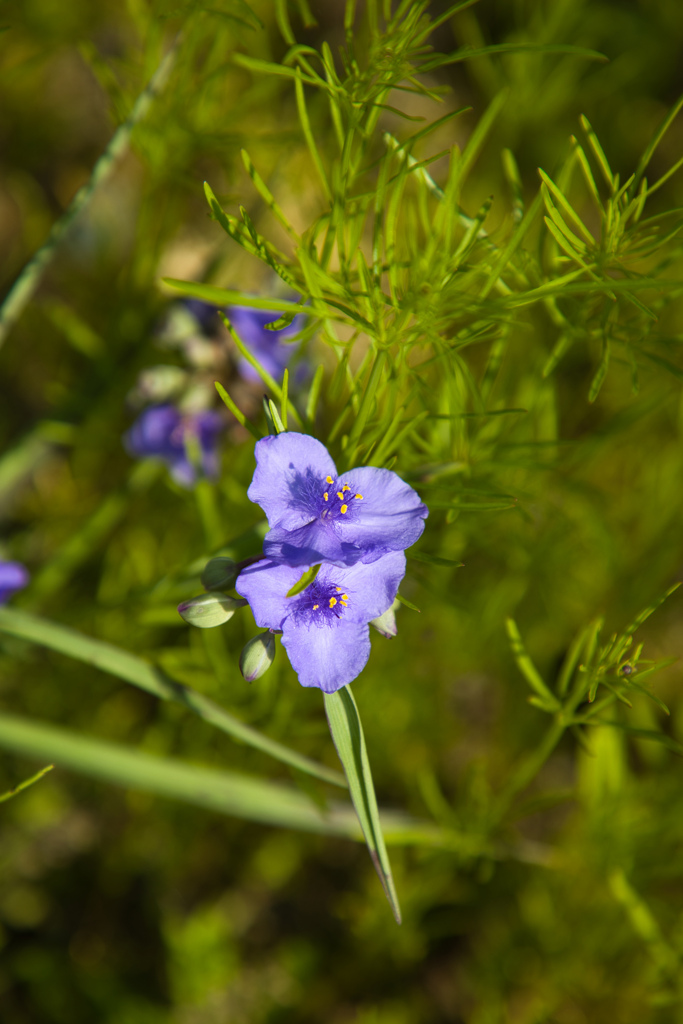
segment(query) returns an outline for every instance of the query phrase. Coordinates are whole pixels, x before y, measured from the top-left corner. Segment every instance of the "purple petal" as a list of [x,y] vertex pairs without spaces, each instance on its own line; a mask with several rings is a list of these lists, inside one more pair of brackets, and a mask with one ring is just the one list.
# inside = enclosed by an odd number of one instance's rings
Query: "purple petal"
[[28,572],[24,566],[20,563],[15,561],[9,561],[5,562],[0,562],[0,604],[4,603],[17,591],[23,588],[28,584],[30,577]]
[[[258,310],[247,307],[234,306],[228,309],[227,314],[236,333],[257,359],[261,365],[272,377],[279,379],[288,363],[299,347],[296,343],[283,344],[284,340],[297,334],[302,329],[305,318],[299,313],[290,325],[277,331],[267,331],[264,326],[275,321],[281,316],[278,312]],[[260,381],[258,374],[248,361],[242,357],[240,361],[240,372],[244,378],[256,382]]]
[[215,332],[216,328],[220,325],[217,314],[218,310],[217,306],[198,299],[188,298],[181,301],[184,307],[194,318],[197,322],[202,332],[209,335]]
[[386,552],[406,549],[416,542],[423,532],[428,510],[414,490],[392,471],[370,467],[362,467],[347,474],[353,490],[362,495],[362,503],[353,504],[354,519],[345,520],[337,519],[335,525],[342,545],[352,545],[362,552],[362,560],[370,563]]
[[276,528],[269,531],[264,541],[264,555],[276,561],[281,561],[292,566],[310,566],[320,562],[328,562],[341,566],[352,564],[361,559],[363,552],[352,545],[342,543],[333,524],[318,518],[296,530]]
[[235,585],[238,594],[247,599],[257,624],[263,628],[281,629],[285,618],[294,610],[293,601],[285,596],[302,575],[301,569],[274,563],[268,560],[262,560],[243,570],[238,577]]
[[137,457],[156,456],[167,458],[183,448],[182,438],[173,439],[181,420],[181,413],[169,403],[150,407],[143,411],[129,430],[124,436],[124,445],[130,454]]
[[174,480],[182,486],[191,487],[196,482],[197,470],[188,457],[186,446],[186,437],[193,434],[198,438],[201,457],[201,471],[206,476],[213,479],[218,475],[219,467],[217,448],[217,438],[224,425],[222,416],[216,410],[184,415],[170,403],[150,407],[143,411],[130,429],[124,436],[124,444],[129,454],[138,457],[158,457],[166,463]]
[[396,551],[385,555],[370,565],[360,562],[351,567],[339,568],[323,566],[319,572],[317,577],[328,577],[343,587],[344,592],[348,594],[348,606],[343,613],[345,621],[352,621],[366,623],[384,613],[393,604],[401,581],[406,572],[406,560],[403,551]]
[[336,628],[321,627],[314,624],[301,624],[291,616],[284,623],[282,642],[287,651],[291,663],[299,678],[301,685],[308,687],[318,687],[326,693],[334,692],[357,677],[366,665],[370,652],[369,625],[342,620]]
[[257,466],[248,493],[249,499],[260,505],[266,514],[270,527],[293,531],[317,518],[320,495],[324,490],[326,476],[337,477],[336,467],[325,447],[318,441],[308,435],[292,432],[269,436],[258,441],[255,447]]
[[[274,311],[267,311],[241,306],[233,306],[226,310],[227,315],[240,339],[249,347],[273,347],[279,344],[286,338],[290,338],[301,331],[304,323],[305,317],[301,314],[296,315],[291,324],[276,331],[266,330],[266,325],[277,321],[282,314]],[[290,345],[286,347],[294,351],[295,347]]]

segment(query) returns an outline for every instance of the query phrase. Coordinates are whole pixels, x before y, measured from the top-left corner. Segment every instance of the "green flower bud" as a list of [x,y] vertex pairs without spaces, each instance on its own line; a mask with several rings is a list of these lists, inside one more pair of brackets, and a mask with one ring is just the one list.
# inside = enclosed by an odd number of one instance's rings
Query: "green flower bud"
[[371,625],[384,636],[391,639],[397,635],[397,627],[395,613],[396,609],[400,606],[400,602],[396,599],[389,609],[380,616],[370,621]]
[[240,569],[232,559],[225,557],[215,557],[208,562],[201,574],[200,578],[203,585],[207,591],[216,591],[231,590],[234,586]]
[[240,670],[246,682],[252,682],[262,676],[272,665],[275,655],[275,637],[269,630],[250,639],[242,650],[239,663]]
[[178,605],[178,611],[182,618],[189,624],[203,628],[212,628],[227,622],[237,610],[247,604],[246,600],[233,598],[217,591],[209,591],[209,592],[184,602]]

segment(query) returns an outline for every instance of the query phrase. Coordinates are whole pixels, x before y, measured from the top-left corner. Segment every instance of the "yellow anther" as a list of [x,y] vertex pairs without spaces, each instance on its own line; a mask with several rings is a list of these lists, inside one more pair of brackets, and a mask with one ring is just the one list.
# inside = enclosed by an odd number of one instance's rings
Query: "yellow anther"
[[347,607],[347,602],[343,600],[341,600],[340,603],[343,607]]
[[341,500],[343,500],[344,496],[342,492],[340,491],[337,492],[337,497]]
[[347,601],[348,599],[348,594],[342,594],[342,599],[343,601]]
[[326,482],[329,484],[331,484],[333,483],[333,479],[332,477],[328,475],[326,478]]
[[342,589],[341,587],[336,587],[336,592],[341,593]]
[[313,605],[313,610],[315,610],[319,609],[319,605],[318,604],[314,604],[316,605]]
[[342,491],[346,492],[344,491],[350,490],[350,486],[348,484],[344,484],[342,488]]
[[332,596],[329,600],[329,607],[332,608],[337,604],[337,599],[333,597]]
[[355,499],[359,500],[363,500],[363,495],[358,493],[354,495]]
[[325,492],[323,496],[325,501],[327,502],[329,498],[329,496],[328,492]]
[[348,509],[348,505],[347,504],[343,504],[340,509],[341,514],[345,514],[346,513]]

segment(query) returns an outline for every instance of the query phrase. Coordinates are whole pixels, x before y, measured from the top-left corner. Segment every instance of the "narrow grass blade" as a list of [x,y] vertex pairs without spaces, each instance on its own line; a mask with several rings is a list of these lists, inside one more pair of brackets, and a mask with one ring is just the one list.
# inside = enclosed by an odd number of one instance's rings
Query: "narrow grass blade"
[[[546,188],[583,236],[584,243],[591,247],[595,247],[595,239],[559,188],[545,171],[539,168],[538,172]],[[550,214],[555,209],[553,204],[545,194],[546,203]],[[561,230],[565,229],[566,225],[556,220]],[[576,236],[570,233],[570,240],[576,242]]]
[[557,699],[546,685],[525,649],[517,625],[511,617],[505,621],[513,655],[521,672],[531,687],[538,695],[541,700],[541,704],[546,710],[555,711],[560,710],[560,705]]
[[247,429],[258,441],[262,436],[258,430],[247,418],[236,405],[226,390],[219,381],[213,381],[219,395],[224,403],[241,425]]
[[309,428],[313,427],[324,374],[324,368],[321,363],[316,369],[310,389],[305,412],[306,421]]
[[16,786],[12,789],[0,795],[0,803],[5,802],[18,794],[38,781],[54,768],[53,763],[46,766],[33,775]]
[[637,166],[634,176],[629,195],[634,196],[644,173],[649,163],[652,156],[664,135],[683,106],[683,96],[681,96],[665,117],[658,128],[649,144],[646,148]]
[[299,68],[296,69],[295,86],[297,107],[302,128],[307,145],[321,182],[326,199],[331,202],[332,195],[327,177],[322,161],[311,127],[306,106],[301,72]]
[[283,376],[281,406],[281,421],[285,432],[288,428],[288,401],[289,379],[289,372],[287,368],[285,368]]
[[585,132],[590,146],[599,165],[606,183],[614,191],[615,180],[606,156],[589,121],[584,115],[580,115],[580,122]]
[[332,737],[348,781],[351,798],[373,862],[397,923],[401,924],[401,913],[384,842],[371,772],[360,717],[350,688],[346,686],[332,694],[324,694],[325,708]]
[[246,150],[242,148],[241,153],[244,165],[257,190],[268,206],[276,218],[294,240],[299,241],[298,235],[261,177],[256,170]]
[[149,662],[111,644],[88,637],[72,629],[14,609],[0,608],[0,633],[5,633],[51,649],[86,663],[120,678],[162,699],[178,702],[207,722],[236,739],[304,772],[336,785],[345,786],[345,781],[340,774],[316,763],[243,723],[218,705],[189,687],[175,681]]
[[175,62],[180,42],[180,35],[178,35],[144,90],[137,99],[126,121],[116,130],[103,154],[98,160],[87,183],[79,189],[65,212],[52,227],[47,239],[24,268],[0,307],[0,346],[34,294],[59,245],[74,221],[89,202],[98,186],[110,176],[119,159],[127,148],[135,125],[145,117],[154,99],[163,89],[168,81]]
[[[219,310],[219,316],[225,325],[240,352],[256,371],[265,385],[271,390],[281,403],[287,400],[282,388],[277,383],[274,379],[260,364],[253,354],[239,337],[232,326],[229,320],[222,311]],[[288,411],[300,426],[301,424],[301,419],[296,409],[290,401],[288,403]]]
[[628,635],[633,634],[661,605],[670,596],[682,585],[679,581],[670,587],[658,598],[655,601],[640,612],[633,622],[632,621],[624,632]]
[[170,278],[163,278],[163,283],[177,291],[181,294],[200,299],[217,307],[233,305],[239,305],[271,312],[293,313],[310,313],[310,307],[303,304],[280,299],[273,297],[262,299],[252,295],[246,295],[238,291],[227,289],[204,283]]
[[71,731],[3,713],[0,717],[0,747],[20,756],[52,761],[56,765],[114,784],[137,789],[180,800],[226,814],[265,824],[329,834],[351,834],[349,824],[339,825],[319,809],[311,798],[291,787],[262,780],[245,774],[214,770],[148,754],[99,739],[85,737]]
[[592,403],[596,400],[606,377],[608,371],[610,358],[610,345],[606,336],[603,340],[603,348],[601,361],[591,384],[588,397],[588,401]]
[[349,436],[349,445],[346,454],[347,459],[352,465],[357,444],[365,426],[383,370],[386,359],[385,352],[378,352],[375,358],[365,391],[352,429]]

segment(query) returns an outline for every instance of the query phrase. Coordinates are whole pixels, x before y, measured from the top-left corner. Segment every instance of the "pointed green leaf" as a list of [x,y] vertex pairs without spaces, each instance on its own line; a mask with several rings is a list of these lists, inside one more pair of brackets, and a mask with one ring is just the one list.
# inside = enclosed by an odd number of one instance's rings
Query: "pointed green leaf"
[[324,368],[322,364],[319,364],[316,369],[310,389],[307,402],[305,416],[309,428],[313,427],[324,374]]
[[293,597],[304,591],[315,579],[321,567],[321,563],[318,563],[307,570],[286,594],[287,598]]
[[262,436],[258,430],[239,409],[221,383],[217,381],[213,381],[219,395],[224,403],[241,425],[247,429],[258,441]]
[[[560,704],[543,680],[524,647],[517,625],[511,617],[505,621],[513,655],[521,672],[540,699],[545,710],[556,711],[560,709]],[[532,697],[532,702],[538,704],[538,700]]]
[[285,432],[285,428],[275,405],[271,399],[264,397],[263,402],[264,411],[269,430],[269,434],[279,434]]
[[346,686],[331,694],[324,693],[325,708],[332,737],[348,781],[351,798],[373,862],[397,923],[401,924],[401,913],[394,885],[389,861],[384,842],[369,761],[359,714],[350,688]]
[[420,613],[420,609],[413,604],[399,593],[397,593],[396,598],[399,602],[408,608],[416,612]]

